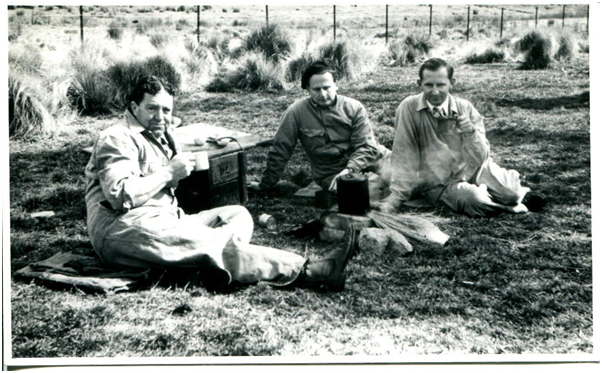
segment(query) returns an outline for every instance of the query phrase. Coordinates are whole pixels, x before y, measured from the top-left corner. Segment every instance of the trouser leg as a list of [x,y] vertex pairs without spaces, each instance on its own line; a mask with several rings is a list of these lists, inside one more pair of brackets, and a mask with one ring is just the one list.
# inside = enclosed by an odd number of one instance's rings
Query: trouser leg
[[521,186],[520,177],[519,173],[514,170],[508,170],[501,167],[494,162],[489,158],[477,174],[474,183],[478,185],[486,185],[490,195],[493,200],[503,205],[514,206],[520,203],[526,194],[531,189]]
[[443,187],[443,186],[432,189],[423,194],[433,203],[442,202],[454,210],[473,216],[493,216],[503,212],[519,213],[526,212],[526,208],[520,203],[529,189],[521,186],[518,172],[514,170],[507,170],[502,168],[489,158],[469,182],[460,182]]
[[197,268],[201,271],[205,268],[217,269],[216,273],[222,277],[224,282],[254,283],[260,281],[284,284],[294,281],[302,269],[305,260],[302,256],[281,250],[256,246],[249,244],[253,228],[252,218],[243,206],[227,206],[221,208],[205,211],[195,215],[185,215],[179,218],[156,211],[129,217],[123,221],[118,221],[106,236],[101,257],[108,263],[137,267],[153,268]]

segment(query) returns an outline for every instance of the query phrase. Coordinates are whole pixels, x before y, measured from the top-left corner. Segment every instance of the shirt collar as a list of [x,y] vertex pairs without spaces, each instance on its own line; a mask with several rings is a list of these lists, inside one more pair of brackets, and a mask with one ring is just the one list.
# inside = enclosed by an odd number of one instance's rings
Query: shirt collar
[[333,108],[331,107],[336,107],[339,101],[338,99],[339,95],[338,94],[335,96],[334,103],[334,104],[330,106],[325,108],[325,107],[320,106],[313,101],[311,97],[308,98],[308,99],[313,107],[317,109],[319,108],[324,109]]
[[[457,105],[456,101],[453,96],[448,94],[446,100],[439,107],[447,108],[445,110],[447,116],[450,116],[451,113],[455,113],[458,114]],[[424,93],[422,93],[416,110],[419,111],[425,109],[432,110],[434,106],[429,102],[425,99]]]
[[[143,133],[141,132],[147,131],[152,134],[153,133],[149,131],[141,124],[130,110],[129,108],[125,110],[124,116],[128,125],[129,129],[138,133]],[[172,130],[171,125],[167,125],[167,131],[171,131]]]

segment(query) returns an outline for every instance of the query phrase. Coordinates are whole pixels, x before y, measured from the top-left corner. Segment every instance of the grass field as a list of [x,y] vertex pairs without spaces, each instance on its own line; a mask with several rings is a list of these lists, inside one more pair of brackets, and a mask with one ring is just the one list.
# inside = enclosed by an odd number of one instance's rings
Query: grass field
[[[396,361],[412,356],[453,355],[497,357],[531,354],[589,354],[593,352],[591,183],[590,148],[589,54],[580,53],[572,63],[560,63],[548,70],[528,71],[511,62],[485,65],[457,65],[455,94],[471,100],[486,119],[485,123],[494,158],[503,167],[519,170],[526,185],[547,195],[550,203],[544,213],[501,216],[489,219],[471,219],[439,208],[426,211],[451,238],[447,246],[437,249],[415,244],[415,252],[407,258],[361,252],[351,260],[346,290],[342,293],[324,294],[301,289],[281,290],[262,284],[217,292],[185,284],[165,285],[165,281],[135,292],[93,296],[74,290],[60,290],[21,281],[11,281],[12,356],[16,358],[41,357],[168,357],[269,356],[383,357]],[[117,115],[81,116],[63,125],[58,134],[42,141],[10,140],[10,273],[62,250],[82,254],[93,253],[86,235],[83,170],[88,158],[80,150],[92,144],[95,134],[117,120]],[[177,99],[177,114],[186,124],[201,121],[270,136],[275,133],[280,115],[291,102],[306,94],[294,86],[279,93],[208,93],[190,88]],[[320,215],[321,211],[308,202],[292,199],[299,173],[310,171],[304,154],[297,150],[277,190],[263,195],[252,195],[247,207],[256,220],[262,213],[270,213],[280,222],[276,233],[257,227],[251,242],[290,250],[313,258],[333,247],[314,239],[299,239],[281,234]],[[394,110],[402,99],[416,92],[417,65],[378,68],[360,81],[342,81],[338,92],[360,100],[368,110],[379,142],[390,148],[392,144]],[[258,179],[264,166],[267,149],[259,147],[248,152],[248,179]],[[29,219],[30,212],[53,210],[57,216],[43,221]]]

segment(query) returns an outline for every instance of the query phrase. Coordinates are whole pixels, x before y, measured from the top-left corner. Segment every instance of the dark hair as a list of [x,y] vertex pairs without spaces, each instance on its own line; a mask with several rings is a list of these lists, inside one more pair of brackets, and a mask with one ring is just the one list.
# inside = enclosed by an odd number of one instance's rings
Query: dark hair
[[422,64],[419,70],[419,77],[422,81],[423,77],[423,70],[435,71],[439,70],[441,67],[445,67],[447,70],[448,79],[453,79],[454,70],[453,66],[449,65],[445,60],[438,58],[431,58]]
[[175,88],[169,83],[156,76],[149,75],[141,78],[137,83],[135,87],[128,97],[128,102],[134,102],[138,105],[143,100],[145,92],[153,96],[163,89],[172,96],[174,96],[176,92]]
[[323,74],[328,72],[332,74],[335,83],[337,79],[337,74],[335,68],[328,62],[324,60],[319,60],[314,62],[304,70],[301,80],[301,88],[305,89],[309,88],[309,82],[312,76],[315,75]]

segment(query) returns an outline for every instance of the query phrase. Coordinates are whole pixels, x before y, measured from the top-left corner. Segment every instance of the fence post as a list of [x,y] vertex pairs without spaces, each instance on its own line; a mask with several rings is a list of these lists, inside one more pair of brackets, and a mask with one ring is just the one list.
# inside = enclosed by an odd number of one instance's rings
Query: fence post
[[200,44],[200,7],[202,6],[198,5],[197,8],[197,43]]
[[80,29],[81,45],[83,49],[84,43],[84,34],[83,15],[83,6],[78,7],[80,8]]
[[537,28],[538,22],[538,8],[536,5],[535,10],[535,28]]
[[504,15],[504,8],[501,8],[501,17],[500,34],[500,38],[502,38],[503,32]]
[[335,43],[336,41],[336,5],[333,5],[333,37]]
[[566,5],[563,5],[562,20],[562,28],[564,28],[565,15],[565,11]]
[[467,26],[466,37],[467,41],[469,41],[470,27],[470,6],[468,6],[467,17]]
[[34,16],[35,6],[32,6],[31,19],[31,23],[33,26],[34,22]]
[[266,26],[270,25],[269,24],[269,12],[268,5],[265,6],[266,14]]
[[432,30],[432,5],[429,5],[430,10],[429,23],[429,36],[431,36]]
[[590,7],[588,4],[587,9],[587,15],[586,30],[587,31],[589,32],[589,13]]
[[385,41],[387,45],[388,43],[388,5],[386,5],[386,18],[385,25],[386,29],[385,30]]

